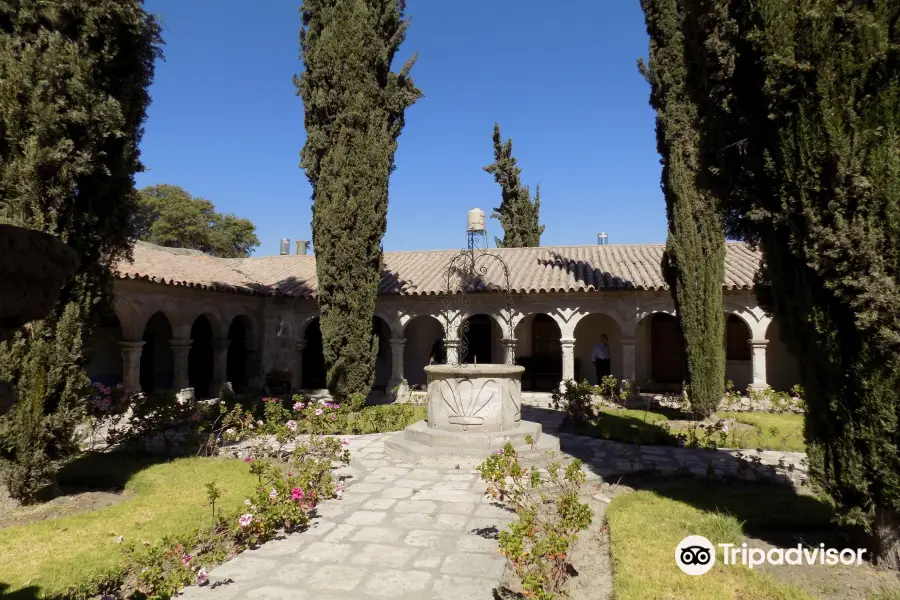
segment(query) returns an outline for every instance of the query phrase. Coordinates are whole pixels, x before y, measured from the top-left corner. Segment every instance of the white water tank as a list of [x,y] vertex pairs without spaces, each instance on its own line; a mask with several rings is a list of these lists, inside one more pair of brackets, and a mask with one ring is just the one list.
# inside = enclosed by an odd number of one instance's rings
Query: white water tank
[[290,248],[290,239],[286,238],[282,238],[280,242],[280,255],[288,255]]
[[480,209],[474,208],[468,212],[467,225],[467,231],[472,232],[481,232],[485,230],[485,213]]

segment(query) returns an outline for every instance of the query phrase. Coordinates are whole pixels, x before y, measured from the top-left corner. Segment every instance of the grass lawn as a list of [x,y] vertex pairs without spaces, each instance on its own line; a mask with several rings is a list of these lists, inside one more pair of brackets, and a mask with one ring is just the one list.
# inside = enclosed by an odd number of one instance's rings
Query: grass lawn
[[639,491],[616,498],[610,505],[606,514],[610,532],[614,593],[616,600],[729,600],[760,599],[783,600],[812,600],[812,596],[796,587],[780,583],[771,577],[742,566],[724,566],[720,554],[711,572],[701,576],[689,576],[679,570],[675,562],[675,547],[687,535],[702,535],[714,543],[740,543],[747,531],[756,528],[803,527],[818,528],[828,521],[828,509],[816,500],[765,487],[725,489],[697,487]]
[[[670,410],[653,411],[629,409],[602,408],[597,422],[590,427],[572,431],[579,434],[628,443],[652,445],[675,445],[675,434],[685,433],[693,427],[687,420],[687,415]],[[742,425],[728,432],[724,446],[735,448],[761,448],[765,450],[805,451],[803,436],[803,416],[794,414],[734,412],[724,412],[715,414],[715,418],[732,418]],[[722,446],[717,435],[715,441]]]
[[0,530],[0,597],[9,594],[11,598],[51,597],[69,591],[93,592],[97,583],[117,576],[125,561],[115,538],[120,535],[139,544],[144,541],[155,542],[166,535],[179,536],[192,534],[210,514],[206,501],[205,483],[215,481],[223,492],[217,506],[233,511],[252,490],[256,479],[249,474],[248,466],[241,461],[203,458],[186,458],[157,463],[152,459],[109,454],[90,454],[79,459],[64,469],[60,476],[60,483],[109,490],[127,490],[131,496],[125,501],[102,509]]

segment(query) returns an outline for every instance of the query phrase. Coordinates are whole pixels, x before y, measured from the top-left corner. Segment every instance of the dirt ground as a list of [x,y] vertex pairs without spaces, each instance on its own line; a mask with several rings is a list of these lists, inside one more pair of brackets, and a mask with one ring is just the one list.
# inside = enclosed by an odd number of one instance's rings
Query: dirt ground
[[105,491],[70,489],[62,488],[62,494],[46,502],[30,506],[21,506],[14,500],[10,498],[6,490],[0,487],[0,529],[87,512],[103,508],[126,500],[131,495],[126,492],[117,493]]

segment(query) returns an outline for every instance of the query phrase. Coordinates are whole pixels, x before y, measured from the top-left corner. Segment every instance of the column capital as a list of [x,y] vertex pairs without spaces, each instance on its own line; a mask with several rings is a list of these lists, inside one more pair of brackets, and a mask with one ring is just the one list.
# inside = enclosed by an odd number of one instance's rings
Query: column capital
[[124,351],[137,351],[142,350],[143,346],[145,345],[145,341],[118,341],[117,343],[120,348]]
[[456,338],[458,339],[445,339],[444,342],[445,347],[459,347],[461,343],[460,339]]
[[501,343],[505,345],[513,345],[517,344],[518,340],[514,338],[502,338]]
[[389,342],[393,347],[400,346],[404,346],[406,341],[406,338],[390,338]]
[[225,339],[213,339],[212,342],[213,349],[216,351],[227,351],[230,345],[231,340]]
[[568,347],[569,348],[574,348],[574,346],[576,342],[575,338],[561,338],[560,341],[561,344],[564,349]]
[[624,346],[634,346],[638,343],[637,342],[636,338],[632,337],[622,337],[620,341],[621,345]]
[[753,348],[765,348],[767,345],[769,340],[765,339],[749,339],[748,344]]
[[172,350],[186,350],[190,349],[193,340],[189,339],[173,339],[169,342]]

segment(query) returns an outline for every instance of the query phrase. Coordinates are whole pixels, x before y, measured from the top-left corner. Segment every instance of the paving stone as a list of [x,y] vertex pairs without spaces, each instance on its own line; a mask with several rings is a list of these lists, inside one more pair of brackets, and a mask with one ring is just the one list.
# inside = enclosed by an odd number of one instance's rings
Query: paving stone
[[349,510],[349,506],[343,506],[338,503],[332,503],[326,502],[316,506],[316,514],[321,517],[331,520],[335,517],[342,515]]
[[355,495],[360,494],[368,494],[379,493],[389,486],[386,484],[365,483],[361,482],[352,484],[347,488],[347,493],[351,492]]
[[381,493],[382,497],[386,498],[399,499],[407,498],[413,494],[414,490],[410,488],[392,487],[385,490]]
[[367,510],[388,510],[396,503],[396,499],[382,498],[373,498],[363,503],[360,508]]
[[311,573],[316,569],[317,565],[307,562],[291,561],[287,567],[283,562],[281,567],[275,570],[273,574],[268,578],[271,583],[285,585],[292,585],[305,584]]
[[471,502],[445,502],[440,504],[439,512],[444,513],[448,513],[466,515],[472,514],[477,503]]
[[413,562],[413,568],[428,569],[438,569],[441,565],[446,556],[446,552],[444,549],[430,548],[418,549]]
[[417,490],[425,489],[434,483],[426,480],[405,478],[403,479],[394,480],[393,485],[397,487],[410,488]]
[[372,475],[366,477],[362,479],[362,483],[389,484],[396,480],[399,477],[396,475]]
[[377,597],[394,597],[415,592],[417,597],[422,597],[421,592],[427,588],[433,579],[431,573],[420,571],[406,571],[388,570],[373,573],[369,575],[363,588],[365,592]]
[[423,513],[410,513],[395,516],[392,521],[393,526],[403,530],[422,529],[434,529],[435,520],[434,516]]
[[461,530],[465,527],[468,517],[464,515],[448,514],[443,513],[435,515],[435,529],[444,530]]
[[323,541],[331,543],[338,543],[343,541],[352,535],[356,531],[357,527],[353,525],[345,524],[340,524],[330,532],[324,536]]
[[492,503],[492,504],[479,506],[475,511],[473,516],[477,517],[492,518],[503,520],[514,520],[517,518],[514,512],[512,512],[503,506]]
[[436,530],[411,530],[404,540],[404,543],[409,546],[424,548],[434,548],[449,544],[460,535],[455,532],[442,531]]
[[400,468],[392,466],[387,467],[383,467],[376,469],[372,474],[376,476],[382,475],[395,476],[405,476],[411,471],[408,469]]
[[359,463],[364,466],[372,469],[390,465],[390,462],[386,459],[370,459],[368,460],[360,460]]
[[396,542],[401,540],[404,536],[404,531],[395,528],[380,526],[371,526],[369,527],[362,527],[352,535],[351,541],[360,542]]
[[358,525],[378,525],[383,521],[387,513],[380,511],[374,511],[358,510],[350,514],[345,520],[345,524]]
[[297,560],[302,561],[336,563],[345,561],[352,550],[352,545],[317,541],[311,544],[297,555]]
[[476,481],[480,475],[476,474],[470,474],[452,473],[447,476],[447,480],[456,482],[461,481]]
[[312,589],[337,590],[353,590],[359,582],[368,572],[364,569],[339,565],[328,565],[320,568],[307,580],[306,585]]
[[412,560],[416,552],[414,548],[402,546],[396,546],[381,544],[368,544],[363,547],[362,551],[349,559],[352,564],[371,565],[383,568],[400,568]]
[[434,581],[433,586],[434,600],[494,600],[493,589],[499,586],[499,579],[480,579],[468,577],[449,576],[445,575]]
[[410,497],[414,500],[427,500],[449,502],[477,502],[482,499],[482,495],[467,491],[457,490],[442,490],[425,489],[418,490]]
[[453,553],[446,558],[441,568],[442,573],[450,575],[472,575],[497,581],[501,579],[505,566],[505,559],[498,555],[494,557],[479,553]]
[[441,479],[442,475],[441,471],[433,469],[414,469],[407,474],[408,479],[416,479],[430,481],[437,481]]
[[310,597],[304,590],[300,590],[290,587],[265,586],[252,589],[241,593],[241,597],[250,599],[271,600],[304,600]]
[[437,490],[468,490],[472,485],[472,481],[439,481],[432,486],[432,489]]
[[399,513],[423,513],[427,514],[434,513],[437,509],[437,504],[432,501],[404,500],[400,500],[394,507],[394,512]]
[[210,578],[216,580],[220,580],[232,578],[236,580],[239,579],[245,581],[262,575],[277,567],[279,563],[275,559],[267,558],[258,558],[248,555],[244,556],[240,556],[240,560],[231,560],[217,567],[210,572]]
[[460,552],[473,553],[471,552],[497,553],[499,548],[497,540],[489,537],[485,537],[474,534],[468,534],[460,537],[457,541],[456,546],[456,550]]

